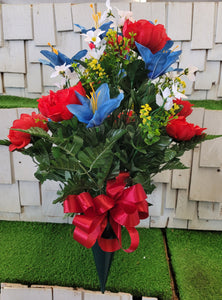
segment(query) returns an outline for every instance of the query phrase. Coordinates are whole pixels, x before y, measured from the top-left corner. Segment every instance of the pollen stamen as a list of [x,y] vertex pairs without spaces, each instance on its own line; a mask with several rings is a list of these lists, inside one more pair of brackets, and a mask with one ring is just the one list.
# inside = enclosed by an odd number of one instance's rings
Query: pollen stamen
[[48,43],[48,46],[50,46],[52,50],[52,52],[54,52],[57,56],[58,54],[58,50],[55,49],[51,44],[52,43]]
[[100,91],[97,96],[96,93],[93,87],[92,83],[90,83],[90,86],[92,90],[92,92],[90,92],[91,98],[87,95],[87,97],[91,103],[92,107],[93,114],[94,112],[95,114],[96,109],[97,111],[97,106],[98,98],[100,94]]

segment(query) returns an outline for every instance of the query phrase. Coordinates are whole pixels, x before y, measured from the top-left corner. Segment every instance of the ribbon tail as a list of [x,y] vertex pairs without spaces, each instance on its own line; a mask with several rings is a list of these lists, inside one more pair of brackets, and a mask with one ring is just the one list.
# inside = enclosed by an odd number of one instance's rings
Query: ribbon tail
[[125,227],[127,230],[129,234],[131,241],[130,247],[127,249],[123,249],[123,251],[127,252],[125,253],[130,253],[134,251],[138,248],[139,244],[139,234],[135,227]]

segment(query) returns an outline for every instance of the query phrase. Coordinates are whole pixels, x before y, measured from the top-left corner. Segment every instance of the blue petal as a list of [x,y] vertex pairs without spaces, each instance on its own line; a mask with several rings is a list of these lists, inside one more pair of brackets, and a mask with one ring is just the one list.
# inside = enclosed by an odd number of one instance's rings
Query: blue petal
[[98,109],[102,104],[103,106],[105,102],[110,100],[110,96],[108,84],[106,83],[102,84],[96,91],[96,95],[98,100],[97,101],[97,105]]
[[76,91],[75,92],[75,93],[77,97],[82,104],[82,105],[86,105],[86,103],[89,109],[90,107],[90,103],[91,103],[89,99],[86,97],[82,95]]
[[111,21],[106,23],[105,23],[98,28],[103,31],[105,32],[103,33],[99,36],[102,40],[106,35],[107,33],[110,28],[110,25],[114,22]]
[[54,65],[50,62],[43,59],[39,59],[39,62],[45,65],[47,65],[53,68],[54,68]]
[[168,49],[173,45],[173,41],[169,40],[163,49],[154,54],[147,48],[140,44],[136,42],[136,44],[137,48],[143,59],[145,63],[145,66],[148,71],[148,76],[150,79],[154,79],[164,74],[170,70],[170,66],[176,61],[181,53],[181,51],[176,51],[172,52]]
[[79,121],[84,123],[88,124],[91,119],[92,119],[93,115],[92,111],[91,111],[86,103],[82,105],[74,104],[67,105],[68,110],[74,115],[78,118]]
[[121,93],[116,97],[118,98],[111,99],[105,103],[96,111],[95,112],[93,117],[88,124],[87,127],[88,128],[96,126],[99,126],[114,110],[119,107],[120,104],[124,97],[123,93]]
[[86,50],[82,50],[80,51],[71,58],[72,61],[77,60],[79,60],[86,55],[88,51]]
[[58,65],[58,58],[57,54],[56,54],[53,52],[46,50],[41,50],[40,53],[46,57],[51,62],[53,66]]
[[85,127],[89,128],[98,126],[102,123],[104,119],[101,119],[100,113],[99,115],[97,112],[97,110],[93,116],[93,118],[89,121],[87,126]]
[[66,63],[66,65],[72,64],[73,63],[71,59],[69,58],[64,54],[59,51],[58,52],[58,59],[60,63],[60,65],[64,65],[62,64]]
[[74,24],[76,27],[77,25],[78,29],[79,27],[82,33],[86,33],[87,32],[86,28],[78,24]]
[[124,97],[124,94],[122,93],[120,93],[116,98],[110,99],[104,103],[99,107],[98,108],[97,112],[94,112],[99,114],[102,121],[111,113],[117,108],[118,108],[120,104]]

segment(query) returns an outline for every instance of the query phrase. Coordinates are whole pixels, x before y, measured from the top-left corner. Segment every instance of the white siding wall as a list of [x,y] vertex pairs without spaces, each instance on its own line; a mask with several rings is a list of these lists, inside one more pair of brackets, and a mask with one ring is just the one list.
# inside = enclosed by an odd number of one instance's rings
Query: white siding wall
[[[74,31],[73,23],[80,23],[85,26],[91,26],[90,11],[88,4],[58,3],[50,3],[26,4],[12,4],[9,0],[0,6],[0,94],[7,94],[31,97],[38,97],[52,89],[54,83],[50,76],[50,68],[41,65],[38,61],[41,49],[48,49],[48,41],[70,57],[82,48],[82,41],[79,33]],[[183,161],[191,169],[183,170],[168,171],[156,176],[157,189],[149,198],[149,202],[154,204],[150,209],[150,218],[141,222],[141,226],[150,227],[173,227],[182,228],[222,230],[222,174],[221,169],[222,161],[221,156],[222,138],[210,142],[206,142],[183,156]],[[221,33],[222,15],[222,6],[220,2],[152,2],[142,3],[122,1],[114,4],[121,9],[130,9],[134,12],[136,19],[145,18],[165,24],[169,35],[173,38],[183,51],[180,59],[179,66],[184,67],[195,65],[199,68],[195,84],[188,85],[188,94],[190,99],[222,99],[222,37]],[[51,222],[71,222],[63,218],[62,206],[51,204],[56,197],[57,184],[47,182],[41,187],[34,177],[35,166],[29,158],[17,153],[9,153],[7,148],[0,146],[0,220],[19,220]],[[210,111],[196,108],[189,121],[208,128],[209,133],[222,134],[222,111]],[[9,110],[0,110],[0,139],[6,138],[8,134],[8,128],[24,109],[11,109]],[[104,9],[104,3],[98,3],[98,9]]]
[[[35,98],[48,93],[50,89],[54,89],[55,80],[50,79],[50,68],[42,67],[38,60],[41,56],[40,49],[48,49],[48,42],[69,56],[73,56],[77,51],[83,48],[82,40],[77,29],[73,24],[78,23],[87,27],[92,26],[91,11],[88,3],[81,3],[75,4],[70,1],[52,1],[55,3],[47,3],[47,1],[36,1],[26,0],[16,1],[4,0],[0,6],[0,94],[8,94]],[[164,24],[168,34],[183,51],[179,63],[181,68],[196,65],[199,69],[195,84],[188,83],[187,92],[189,99],[213,99],[218,100],[222,99],[222,63],[222,2],[186,2],[181,1],[175,2],[135,2],[123,1],[119,2],[113,1],[113,5],[123,10],[132,10],[136,19],[144,18]],[[105,7],[103,1],[98,1],[97,8],[102,11]],[[81,0],[76,2],[85,2]]]

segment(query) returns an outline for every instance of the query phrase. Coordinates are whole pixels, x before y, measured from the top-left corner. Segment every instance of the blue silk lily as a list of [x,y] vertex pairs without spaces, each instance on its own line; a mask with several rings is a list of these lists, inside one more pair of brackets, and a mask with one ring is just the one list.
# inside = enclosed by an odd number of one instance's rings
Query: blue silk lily
[[[55,66],[60,66],[64,64],[69,65],[73,64],[74,62],[79,60],[87,54],[87,50],[82,50],[80,51],[71,58],[71,59],[59,51],[55,50],[51,52],[52,51],[45,50],[40,51],[40,53],[46,57],[49,61],[43,59],[39,59],[40,62],[53,68],[55,68]],[[70,67],[70,70],[73,71],[73,69],[74,68]]]
[[[103,33],[99,36],[101,40],[102,39],[106,36],[107,33],[110,28],[111,24],[113,24],[113,22],[111,21],[106,23],[105,23],[99,27],[97,28],[100,29]],[[86,28],[78,24],[73,24],[76,26],[79,28],[80,28],[81,32],[85,34],[89,31],[91,30],[94,31],[97,29],[95,27],[89,28],[91,29],[86,29]]]
[[75,104],[71,104],[67,106],[68,110],[77,117],[79,121],[87,124],[87,128],[98,126],[117,108],[118,108],[120,104],[124,97],[124,93],[121,93],[115,98],[110,99],[110,93],[108,85],[109,84],[103,83],[95,92],[92,86],[93,93],[91,91],[91,97],[85,97],[76,92],[76,94],[82,105]]
[[175,62],[176,62],[180,55],[182,51],[174,51],[170,50],[173,44],[173,40],[168,40],[164,48],[154,54],[146,47],[136,42],[135,43],[139,52],[143,59],[145,63],[145,66],[148,71],[148,76],[150,79],[154,79],[170,71],[177,71],[181,70],[177,68],[175,69],[171,68],[170,66]]

